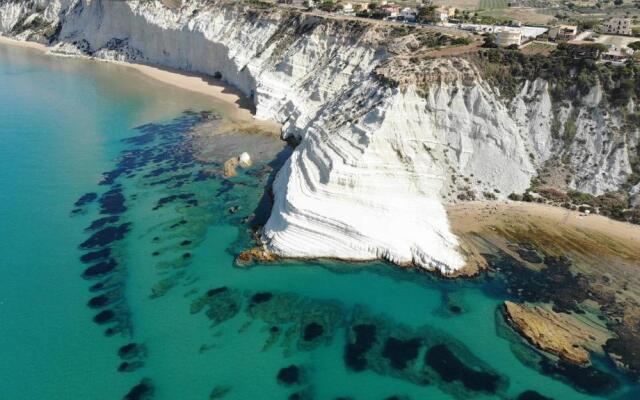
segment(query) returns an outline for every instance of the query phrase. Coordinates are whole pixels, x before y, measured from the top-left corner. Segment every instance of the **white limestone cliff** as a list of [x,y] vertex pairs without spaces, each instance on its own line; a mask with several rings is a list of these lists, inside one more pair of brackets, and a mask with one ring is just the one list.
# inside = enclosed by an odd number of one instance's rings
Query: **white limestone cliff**
[[[0,0],[0,33],[51,43],[54,51],[66,54],[82,54],[105,59],[149,63],[221,77],[253,99],[257,117],[283,122],[283,138],[293,138],[299,143],[273,184],[274,208],[262,235],[269,250],[286,257],[333,257],[357,260],[383,258],[399,264],[413,264],[449,275],[465,265],[455,237],[451,232],[443,203],[460,199],[499,197],[525,190],[541,164],[556,154],[559,144],[553,137],[548,83],[542,80],[525,83],[514,100],[503,101],[469,61],[458,59],[431,60],[420,66],[421,80],[403,71],[407,62],[394,59],[389,48],[405,46],[382,27],[360,23],[324,19],[276,10],[260,10],[203,0],[186,2],[179,8],[165,6],[162,1],[42,0],[27,2]],[[607,137],[619,120],[582,109],[577,118],[579,144],[570,149],[582,166],[572,178],[571,186],[597,194],[618,187],[630,171],[628,149]],[[590,93],[589,101],[597,104],[602,94]]]

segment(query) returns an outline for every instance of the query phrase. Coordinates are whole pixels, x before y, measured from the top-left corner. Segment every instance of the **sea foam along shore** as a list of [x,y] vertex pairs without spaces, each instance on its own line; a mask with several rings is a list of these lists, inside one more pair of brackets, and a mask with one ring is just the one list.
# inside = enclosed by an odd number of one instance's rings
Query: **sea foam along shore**
[[[242,93],[233,87],[223,82],[201,74],[197,74],[169,68],[141,64],[86,57],[97,62],[108,62],[120,65],[138,72],[147,77],[178,88],[210,97],[213,101],[212,105],[223,112],[228,121],[227,123],[237,129],[256,129],[261,132],[279,135],[281,128],[280,124],[273,121],[257,119],[252,113],[250,103]],[[51,48],[39,43],[14,39],[0,35],[0,44],[3,44],[32,49],[54,56],[67,56],[55,53]]]

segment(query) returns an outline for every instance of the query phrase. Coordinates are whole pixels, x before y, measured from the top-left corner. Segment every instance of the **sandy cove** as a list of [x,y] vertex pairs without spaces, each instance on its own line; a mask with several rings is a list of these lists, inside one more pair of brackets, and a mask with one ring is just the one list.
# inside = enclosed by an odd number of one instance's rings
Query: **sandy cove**
[[[204,95],[213,99],[216,107],[224,111],[226,122],[222,125],[221,130],[258,131],[276,136],[280,135],[281,125],[273,121],[260,120],[255,118],[251,111],[252,106],[248,99],[238,90],[220,80],[205,75],[192,73],[170,68],[141,64],[98,59],[87,57],[88,60],[114,63],[136,71],[147,77],[184,90]],[[20,47],[32,49],[55,56],[55,53],[50,52],[50,48],[40,43],[18,40],[0,35],[0,43]]]

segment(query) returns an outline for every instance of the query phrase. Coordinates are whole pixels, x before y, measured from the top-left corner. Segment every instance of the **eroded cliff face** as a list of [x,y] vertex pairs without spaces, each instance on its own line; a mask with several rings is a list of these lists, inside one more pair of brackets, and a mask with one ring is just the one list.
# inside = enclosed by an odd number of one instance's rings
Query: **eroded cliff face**
[[589,94],[592,107],[554,112],[547,81],[527,81],[514,99],[503,99],[482,77],[473,62],[463,59],[413,59],[411,55],[420,40],[412,35],[400,37],[387,27],[357,22],[325,19],[278,10],[256,10],[242,5],[208,1],[191,1],[177,7],[158,1],[36,0],[29,2],[0,0],[0,33],[48,43],[56,53],[91,56],[106,59],[149,63],[218,76],[243,91],[255,104],[257,117],[283,122],[283,138],[295,138],[299,144],[274,182],[275,206],[263,234],[268,249],[280,255],[294,257],[334,257],[363,260],[378,258],[453,274],[465,265],[451,232],[443,203],[460,199],[504,197],[511,192],[523,192],[542,165],[566,149],[553,132],[570,120],[576,125],[576,140],[568,151],[575,156],[575,170],[567,184],[596,194],[619,187],[630,171],[629,148],[637,146],[638,134],[625,136],[624,147],[610,140],[622,120],[599,109],[597,88]]

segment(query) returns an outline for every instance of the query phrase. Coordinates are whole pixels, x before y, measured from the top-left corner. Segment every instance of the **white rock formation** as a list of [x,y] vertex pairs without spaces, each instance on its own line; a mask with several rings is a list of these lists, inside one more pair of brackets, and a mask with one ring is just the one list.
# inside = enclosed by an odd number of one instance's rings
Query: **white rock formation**
[[239,166],[243,168],[247,168],[251,166],[252,165],[252,161],[250,155],[246,152],[242,152],[238,158],[238,160]]
[[[539,166],[565,146],[553,134],[552,105],[547,81],[526,82],[517,97],[505,103],[467,61],[452,59],[431,60],[419,68],[427,77],[421,80],[410,77],[397,87],[382,79],[384,69],[391,80],[402,71],[403,64],[384,65],[392,57],[388,50],[410,45],[412,40],[395,40],[381,27],[360,23],[321,19],[279,11],[258,11],[236,5],[223,5],[201,0],[188,1],[180,8],[168,8],[160,1],[40,0],[30,3],[11,0],[0,0],[0,33],[55,43],[54,51],[67,54],[85,54],[105,59],[144,62],[212,75],[219,74],[254,100],[257,117],[282,121],[284,138],[294,138],[300,143],[274,181],[275,205],[264,231],[267,248],[286,257],[332,257],[363,260],[381,258],[451,273],[465,264],[448,223],[443,202],[474,197],[503,196],[526,189]],[[576,116],[577,139],[568,150],[576,171],[569,185],[596,194],[619,187],[630,172],[629,149],[637,144],[638,137],[615,136],[622,122],[616,116],[583,107]],[[595,106],[603,96],[598,87],[584,101]],[[563,126],[571,112],[562,110],[559,125]],[[25,25],[36,14],[38,23]]]

